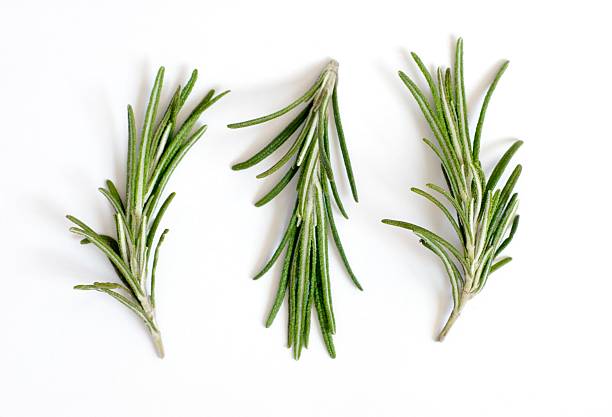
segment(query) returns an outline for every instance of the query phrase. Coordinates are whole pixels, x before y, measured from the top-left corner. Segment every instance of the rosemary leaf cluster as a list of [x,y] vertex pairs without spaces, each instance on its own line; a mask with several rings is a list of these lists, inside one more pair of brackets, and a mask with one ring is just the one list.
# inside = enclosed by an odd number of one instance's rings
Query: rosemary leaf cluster
[[279,117],[305,103],[303,110],[266,146],[246,161],[233,166],[234,171],[251,167],[265,159],[277,150],[297,132],[293,143],[280,159],[256,178],[265,178],[287,165],[287,172],[266,195],[256,202],[256,206],[262,206],[274,198],[287,186],[294,176],[298,175],[295,206],[282,240],[269,261],[253,279],[258,279],[268,271],[285,251],[283,266],[276,296],[265,326],[270,327],[286,295],[289,303],[288,338],[288,347],[293,347],[293,358],[299,359],[303,347],[308,347],[312,309],[316,312],[328,353],[332,358],[336,355],[332,337],[336,330],[332,301],[328,257],[328,244],[330,232],[349,275],[357,288],[362,289],[349,264],[336,228],[332,208],[332,199],[344,217],[348,218],[340,198],[330,160],[329,132],[330,118],[332,113],[347,175],[354,199],[358,202],[358,197],[339,112],[337,94],[338,62],[331,61],[311,88],[302,96],[281,110],[253,120],[227,125],[231,128],[241,128],[266,122]]
[[215,90],[210,90],[181,125],[177,119],[197,80],[197,73],[195,69],[184,88],[177,88],[168,106],[163,112],[160,119],[156,124],[165,68],[160,67],[150,97],[141,134],[137,134],[136,123],[132,107],[128,105],[128,146],[126,192],[123,198],[111,180],[106,181],[107,187],[99,189],[114,209],[115,236],[100,234],[75,217],[68,214],[68,219],[76,225],[69,230],[81,237],[81,244],[93,244],[110,260],[121,282],[95,282],[91,284],[74,286],[79,290],[93,290],[108,294],[131,310],[143,320],[152,338],[158,355],[164,357],[164,349],[155,313],[155,270],[158,262],[159,250],[169,229],[163,230],[155,244],[155,238],[163,216],[176,194],[171,192],[162,202],[163,192],[172,174],[185,155],[206,131],[206,125],[194,128],[203,112],[228,92],[215,96]]
[[487,109],[492,95],[500,78],[506,69],[509,62],[504,63],[498,71],[486,94],[473,137],[469,133],[463,69],[463,41],[458,39],[456,46],[454,69],[438,69],[437,73],[430,74],[419,57],[413,52],[412,56],[430,88],[432,99],[428,100],[424,94],[406,74],[400,71],[400,77],[418,104],[437,141],[424,140],[440,160],[447,188],[434,184],[427,184],[428,191],[416,188],[411,190],[428,200],[440,209],[456,233],[460,244],[459,248],[434,232],[414,224],[386,219],[384,223],[409,229],[419,237],[422,244],[440,258],[449,277],[454,305],[449,318],[439,335],[441,342],[460,314],[467,301],[482,290],[491,274],[512,260],[502,255],[503,250],[508,246],[515,234],[519,223],[518,206],[518,195],[513,190],[521,172],[521,165],[517,165],[500,189],[498,184],[511,159],[523,142],[515,141],[500,159],[488,177],[483,170],[480,158],[481,133]]

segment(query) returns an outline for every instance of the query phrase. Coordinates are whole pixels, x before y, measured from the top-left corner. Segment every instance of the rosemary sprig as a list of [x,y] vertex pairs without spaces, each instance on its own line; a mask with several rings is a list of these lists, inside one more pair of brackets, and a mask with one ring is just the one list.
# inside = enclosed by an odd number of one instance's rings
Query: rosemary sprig
[[[91,284],[74,286],[79,290],[93,290],[108,294],[138,315],[144,322],[150,334],[159,357],[165,356],[161,336],[155,315],[155,274],[160,247],[168,231],[164,230],[154,246],[155,236],[163,216],[176,193],[169,194],[159,207],[164,189],[176,167],[191,148],[203,135],[208,126],[204,125],[193,130],[201,114],[229,91],[216,95],[214,89],[208,92],[182,124],[177,123],[177,117],[195,85],[198,73],[195,69],[184,88],[178,87],[158,123],[155,123],[163,84],[164,68],[160,67],[150,97],[140,138],[137,134],[133,108],[128,105],[128,146],[126,192],[123,199],[111,179],[106,181],[107,188],[99,188],[100,192],[107,198],[114,210],[115,237],[100,234],[75,217],[68,214],[68,219],[76,225],[69,230],[81,237],[81,244],[93,243],[109,259],[121,282],[95,282]],[[151,252],[154,248],[150,281],[148,272]]]
[[518,194],[512,192],[521,173],[521,165],[516,165],[502,189],[496,187],[511,159],[523,142],[519,140],[512,144],[487,178],[479,158],[482,127],[490,100],[498,82],[508,65],[507,60],[499,69],[486,94],[480,113],[473,139],[470,139],[464,82],[463,59],[463,40],[459,39],[456,45],[454,70],[439,68],[436,74],[430,74],[416,53],[412,53],[412,57],[422,73],[430,89],[433,100],[429,102],[423,93],[407,75],[400,70],[399,76],[416,100],[436,139],[437,145],[427,139],[423,139],[440,160],[448,190],[434,184],[427,184],[428,188],[441,195],[456,213],[456,219],[441,200],[429,192],[418,188],[412,188],[413,192],[426,198],[441,210],[458,236],[460,247],[456,247],[443,238],[427,229],[410,223],[385,219],[384,223],[411,230],[420,238],[420,242],[440,258],[449,277],[454,305],[451,314],[438,339],[442,341],[468,301],[483,289],[491,273],[510,262],[512,258],[501,256],[502,251],[508,246],[515,234],[519,223],[518,206]]
[[272,267],[286,248],[282,271],[275,300],[266,321],[266,328],[271,325],[287,293],[289,309],[288,332],[288,347],[293,347],[293,357],[298,360],[303,347],[308,347],[312,308],[316,310],[322,333],[329,354],[333,359],[336,355],[332,337],[336,328],[332,303],[328,256],[328,240],[330,231],[348,274],[357,288],[362,289],[349,264],[336,228],[332,208],[332,197],[342,215],[348,218],[340,198],[330,160],[329,132],[330,116],[332,112],[348,179],[354,200],[358,201],[357,191],[339,112],[337,93],[337,79],[338,63],[332,60],[311,88],[302,96],[284,108],[266,116],[243,122],[228,125],[229,128],[240,128],[260,124],[281,116],[303,104],[304,108],[272,141],[249,159],[233,166],[234,170],[246,169],[264,160],[299,131],[291,147],[275,164],[256,177],[264,178],[289,164],[287,172],[265,196],[255,203],[257,207],[264,205],[278,195],[298,172],[297,200],[287,228],[279,245],[269,261],[253,279],[258,279]]

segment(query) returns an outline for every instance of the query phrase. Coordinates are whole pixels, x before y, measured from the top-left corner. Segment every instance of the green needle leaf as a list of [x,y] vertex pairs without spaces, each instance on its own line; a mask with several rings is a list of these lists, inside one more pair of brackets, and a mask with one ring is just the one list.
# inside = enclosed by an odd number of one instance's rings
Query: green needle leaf
[[419,189],[415,187],[410,189],[417,194],[423,196],[435,205],[442,211],[449,221],[449,222],[453,228],[457,233],[458,236],[462,237],[462,233],[458,224],[450,212],[440,201],[430,194],[425,191]]
[[477,160],[479,156],[481,137],[482,127],[484,123],[485,118],[489,103],[493,93],[495,90],[500,78],[506,70],[509,64],[509,61],[505,61],[500,68],[495,76],[493,81],[490,86],[486,94],[481,110],[477,125],[474,139],[473,152],[474,159]]
[[310,110],[311,106],[308,106],[280,133],[267,145],[257,153],[247,160],[232,166],[232,170],[242,170],[253,166],[260,162],[272,154],[290,138],[293,134],[305,121]]
[[512,258],[511,257],[507,257],[493,264],[490,269],[490,274],[494,272],[503,266],[507,264],[512,261]]
[[287,172],[275,186],[263,197],[255,203],[255,207],[260,207],[264,205],[270,201],[280,193],[289,183],[293,178],[300,168],[297,166],[292,166]]
[[497,257],[511,242],[518,228],[520,216],[516,215],[513,220],[509,236],[504,240],[497,250],[494,256]]
[[288,281],[291,265],[291,261],[295,255],[294,250],[294,241],[293,237],[297,234],[294,232],[288,242],[288,247],[283,265],[283,268],[274,302],[266,321],[266,327],[270,327],[272,324],[281,306],[286,293],[288,285]]
[[154,257],[151,276],[150,295],[150,299],[151,305],[154,309],[156,304],[155,301],[155,293],[156,271],[159,254],[159,250],[164,241],[166,235],[169,231],[169,229],[165,229],[160,236],[154,253]]
[[184,103],[185,103],[191,92],[196,82],[198,77],[198,73],[197,69],[193,69],[192,73],[190,78],[181,92],[180,97],[180,106],[178,107],[182,107]]
[[500,178],[511,159],[518,149],[523,145],[523,141],[519,140],[514,143],[504,154],[500,160],[499,160],[491,174],[487,183],[486,188],[488,190],[494,190],[495,187]]
[[282,252],[285,247],[294,236],[296,229],[297,216],[294,208],[294,213],[282,239],[279,245],[270,259],[266,264],[262,270],[253,277],[254,280],[256,280],[263,276],[274,264],[280,256]]
[[386,224],[410,230],[432,242],[436,243],[440,245],[453,254],[457,260],[463,264],[465,264],[465,259],[453,245],[443,238],[432,232],[428,230],[417,225],[401,221],[388,219],[383,219],[382,222]]
[[160,208],[152,224],[148,233],[147,240],[147,248],[151,248],[158,228],[162,218],[166,211],[168,207],[176,195],[173,191],[166,199]]
[[442,111],[440,96],[438,92],[434,81],[432,76],[423,63],[419,56],[415,53],[411,51],[411,55],[425,79],[429,87],[433,97],[436,110],[434,114],[439,118],[439,115],[441,115]]
[[339,142],[347,176],[348,178],[353,197],[355,202],[359,202],[357,189],[350,159],[340,115],[337,94],[337,85],[335,85],[333,91],[332,98],[334,119]]
[[303,103],[308,101],[314,96],[318,89],[323,78],[320,78],[306,93],[287,106],[271,114],[254,119],[238,123],[229,124],[228,127],[232,129],[241,128],[261,124],[279,117],[287,113],[292,110],[296,107]]
[[327,197],[325,200],[326,218],[329,223],[333,238],[337,249],[343,263],[349,276],[354,284],[359,290],[363,291],[362,287],[355,275],[349,263],[346,255],[338,232],[335,223],[332,210]]

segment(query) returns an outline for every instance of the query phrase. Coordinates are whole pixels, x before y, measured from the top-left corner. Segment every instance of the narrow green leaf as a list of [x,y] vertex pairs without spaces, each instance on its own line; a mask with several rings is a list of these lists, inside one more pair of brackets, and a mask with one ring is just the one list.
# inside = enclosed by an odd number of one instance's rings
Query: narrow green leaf
[[125,212],[125,209],[122,200],[116,187],[114,183],[110,180],[106,180],[106,184],[110,194],[113,198],[118,204],[117,204],[121,209],[121,211]]
[[294,359],[299,359],[300,353],[302,346],[302,332],[304,313],[306,282],[309,276],[308,268],[310,264],[309,254],[311,248],[310,244],[311,240],[313,207],[312,209],[312,202],[307,209],[307,213],[301,225],[302,231],[299,242],[299,260],[296,287],[294,334],[293,339],[294,355]]
[[514,193],[508,202],[504,202],[500,204],[491,221],[491,225],[489,229],[489,233],[488,242],[490,245],[494,240],[499,228],[504,226],[504,218],[507,218],[508,214],[514,205],[516,205],[518,201],[518,194]]
[[[328,169],[321,173],[321,183],[324,195],[327,195],[326,181],[329,181],[330,186],[335,203],[343,217],[347,218],[348,220],[348,216],[343,205],[337,188],[336,183],[333,179],[329,177],[328,173],[331,172],[331,164]],[[326,153],[323,157],[324,159],[323,164],[329,164],[329,158],[328,160],[329,150],[329,146],[328,131],[327,122],[325,122],[322,131],[322,143],[319,144]]]
[[127,307],[135,313],[146,323],[156,329],[156,327],[146,316],[142,308],[135,303],[124,296],[115,292],[108,288],[98,285],[104,283],[94,283],[94,285],[78,285],[74,287],[74,289],[81,290],[93,290],[105,293],[109,295],[114,298]]
[[495,253],[494,257],[495,257],[499,256],[502,252],[511,242],[518,228],[520,216],[516,215],[513,220],[509,236],[503,241]]
[[523,141],[519,140],[512,144],[495,166],[487,183],[486,188],[488,190],[493,190],[513,156],[519,148],[523,145]]
[[[460,161],[460,165],[472,162],[471,161],[471,155],[469,155],[469,151],[466,139],[460,135],[456,115],[453,110],[452,96],[450,93],[453,89],[448,85],[443,89],[441,89],[441,99],[444,116],[446,122],[450,140],[449,151]],[[443,76],[440,68],[438,71],[438,82],[443,83]],[[448,84],[450,83],[450,74],[446,78]]]
[[75,224],[80,228],[85,231],[92,234],[97,235],[97,233],[91,228],[83,222],[77,218],[71,215],[66,215],[66,218]]
[[515,168],[509,177],[506,183],[500,193],[498,206],[503,207],[509,199],[520,176],[522,172],[522,167],[519,163]]
[[499,80],[509,65],[509,61],[505,61],[500,68],[494,78],[486,94],[480,113],[476,129],[474,138],[473,153],[473,157],[475,160],[479,159],[480,146],[481,138],[482,127],[484,122],[486,113],[490,100]]
[[180,106],[181,108],[188,98],[197,80],[198,76],[198,70],[194,69],[189,79],[184,88],[181,92],[180,97]]
[[123,261],[117,253],[102,239],[96,234],[89,231],[73,227],[69,231],[86,238],[103,252],[119,270],[126,279],[135,293],[142,294],[141,288],[137,285],[137,281],[130,271],[130,269]]
[[167,209],[172,201],[177,194],[173,191],[166,199],[160,208],[147,234],[147,239],[146,244],[148,248],[151,248],[155,237],[156,232],[163,217]]
[[155,329],[157,328],[154,323],[149,320],[141,307],[124,296],[115,292],[111,290],[105,289],[100,289],[100,291],[105,293],[109,295],[114,298],[134,312],[148,325]]
[[298,151],[302,145],[305,141],[311,126],[312,121],[310,115],[309,116],[302,130],[293,144],[290,148],[275,164],[265,171],[257,175],[258,179],[264,178],[274,173],[288,162]]
[[230,90],[227,90],[215,96],[214,97],[215,90],[213,89],[208,92],[207,94],[194,109],[176,133],[174,140],[179,142],[179,146],[183,144],[186,137],[188,137],[191,130],[203,113],[205,111],[230,92]]
[[320,325],[321,330],[325,345],[331,358],[335,358],[336,356],[335,348],[333,343],[332,334],[328,327],[328,323],[331,321],[328,316],[327,317],[323,299],[324,290],[322,287],[322,279],[320,279],[315,286],[314,291],[314,297],[315,307]]
[[132,268],[132,271],[136,277],[138,282],[143,289],[146,278],[146,271],[148,263],[146,239],[146,232],[149,219],[147,215],[143,215],[142,220],[140,226],[138,237],[136,240],[136,252],[137,256],[135,260],[136,260],[138,266],[137,269]]
[[455,177],[453,170],[452,164],[449,164],[449,161],[443,156],[438,148],[427,138],[423,138],[423,140],[432,150],[436,154],[440,160],[443,174],[449,190],[450,190],[451,196],[455,196],[460,194],[460,186]]
[[169,229],[165,229],[161,234],[155,249],[151,275],[150,290],[150,300],[152,308],[155,308],[156,303],[155,302],[155,291],[156,275],[156,271],[158,260],[160,247],[164,241],[166,235],[169,231]]
[[236,164],[231,168],[234,170],[242,170],[251,167],[265,159],[274,152],[288,140],[303,123],[306,119],[312,105],[305,107],[292,122],[288,124],[286,128],[282,131],[267,145],[246,161]]
[[342,244],[338,231],[336,227],[334,218],[330,203],[327,197],[324,201],[327,215],[326,217],[331,229],[333,238],[337,249],[342,261],[351,280],[354,284],[359,290],[363,291],[363,288],[356,277],[349,263]]
[[113,207],[114,208],[116,213],[120,214],[123,218],[125,215],[123,209],[123,207],[120,200],[117,200],[115,196],[109,191],[104,188],[101,187],[97,189],[107,198],[107,199]]
[[438,120],[421,91],[411,79],[403,72],[399,71],[398,73],[400,78],[412,94],[415,100],[421,109],[424,116],[436,138],[440,142],[444,141],[443,134],[438,125]]
[[317,278],[317,255],[316,238],[311,238],[310,270],[310,276],[308,290],[308,296],[305,308],[304,328],[303,335],[303,346],[308,349],[311,320],[311,312],[313,304],[314,290]]
[[181,89],[179,85],[175,91],[168,106],[165,111],[152,136],[151,143],[148,150],[147,159],[151,162],[148,164],[147,173],[149,177],[151,173],[155,168],[155,165],[159,160],[158,156],[163,152],[167,139],[175,123],[175,117],[178,110]]
[[292,166],[276,185],[265,195],[259,200],[255,204],[256,207],[260,207],[264,205],[270,201],[280,193],[289,183],[293,178],[300,168],[297,166]]
[[426,198],[435,205],[442,211],[449,221],[459,237],[462,238],[463,236],[459,226],[450,212],[440,201],[430,194],[423,190],[413,187],[411,191]]
[[489,274],[491,274],[500,268],[512,261],[512,258],[510,257],[506,257],[497,262],[492,265],[490,269]]
[[475,277],[475,281],[470,292],[473,293],[479,293],[483,289],[485,285],[488,280],[490,274],[490,270],[493,262],[493,258],[492,247],[490,247],[485,253],[481,261],[481,265],[477,271]]
[[[118,243],[115,238],[112,237],[107,235],[99,234],[97,235],[108,244],[115,252],[119,253]],[[92,243],[86,238],[82,238],[84,239],[80,240],[80,244],[84,245]]]
[[120,284],[111,282],[94,282],[93,284],[87,285],[77,285],[73,287],[74,289],[81,290],[89,290],[110,289],[121,289],[126,291],[130,291],[129,290]]
[[331,297],[331,288],[329,276],[328,253],[326,230],[326,221],[324,204],[322,192],[317,186],[316,192],[317,204],[316,202],[317,224],[316,230],[317,240],[317,244],[319,264],[322,286],[323,305],[325,310],[326,316],[329,321],[329,330],[333,335],[335,332],[335,322]]
[[265,327],[270,327],[272,324],[281,305],[287,291],[289,277],[291,265],[291,261],[294,255],[295,240],[296,232],[294,231],[293,235],[288,241],[288,247],[286,252],[281,275],[276,295],[271,309],[266,320]]
[[[355,202],[358,202],[358,194],[351,162],[347,146],[340,114],[338,102],[337,83],[334,87],[332,95],[332,106],[335,126],[344,163],[352,194]],[[325,130],[327,133],[327,128]]]
[[303,234],[308,232],[302,227],[300,227],[295,239],[295,248],[291,262],[288,287],[289,293],[288,302],[289,300],[289,311],[288,334],[288,347],[291,347],[295,341],[294,337],[295,333],[296,319],[296,300],[298,276],[298,272],[300,252],[300,242]]
[[128,146],[127,169],[127,191],[126,196],[127,216],[131,218],[133,208],[134,208],[136,200],[135,186],[136,180],[136,164],[137,158],[136,153],[137,149],[136,138],[136,130],[134,114],[132,107],[128,104]]
[[127,243],[126,231],[127,227],[123,220],[123,217],[117,212],[114,217],[115,217],[116,230],[119,253],[122,258],[126,264],[129,264],[129,256],[131,245],[129,248]]
[[142,132],[141,143],[141,157],[146,154],[146,146],[142,146],[150,143],[153,132],[153,127],[156,117],[162,89],[165,70],[163,66],[159,68],[149,100]]
[[428,240],[439,244],[451,252],[459,262],[465,265],[465,259],[458,251],[454,246],[444,239],[436,234],[426,229],[414,224],[396,220],[384,219],[381,221],[386,224],[410,230],[424,237]]
[[199,102],[192,111],[185,119],[183,123],[177,127],[176,131],[168,141],[166,148],[162,155],[162,158],[159,165],[156,169],[160,169],[168,165],[162,163],[162,162],[172,158],[173,154],[184,142],[189,135],[199,119],[204,110],[203,110],[213,98],[215,94],[215,90],[211,89]]
[[325,126],[325,120],[323,116],[319,118],[319,122],[317,140],[319,148],[320,159],[320,164],[326,172],[330,182],[335,182],[331,161],[326,149],[324,136],[326,131]]
[[440,247],[435,244],[432,240],[420,239],[421,244],[430,250],[441,259],[452,287],[452,296],[455,308],[458,308],[460,304],[461,281],[461,275],[456,265],[451,260],[447,253]]
[[151,216],[159,199],[161,194],[174,171],[183,158],[195,143],[200,139],[207,129],[207,125],[204,125],[194,133],[190,139],[183,145],[173,160],[169,164],[168,166],[152,189],[151,196],[147,201],[145,209],[146,216]]
[[152,151],[151,162],[148,171],[147,179],[147,183],[149,182],[154,172],[164,153],[166,145],[171,133],[174,126],[170,121],[166,126],[160,138],[159,137],[159,142],[156,146]]
[[312,149],[311,144],[315,142],[319,132],[320,132],[320,112],[316,111],[310,113],[308,121],[306,124],[307,130],[305,138],[303,142],[300,146],[301,150],[300,150],[296,159],[296,165],[300,166],[303,162],[306,157],[309,153],[310,149]]
[[496,247],[510,226],[518,207],[518,195],[515,193],[511,198],[505,210],[501,219],[497,225],[494,232],[491,236],[489,241],[492,247]]
[[307,101],[313,97],[317,91],[322,81],[322,77],[320,77],[318,81],[303,95],[287,106],[273,113],[261,117],[246,121],[237,123],[230,124],[226,127],[233,129],[246,127],[255,125],[263,123],[272,120],[285,114],[301,104]]
[[284,249],[289,243],[293,239],[296,229],[296,225],[297,219],[296,210],[294,207],[294,212],[292,216],[289,224],[283,236],[279,245],[268,262],[265,265],[260,272],[255,275],[252,279],[256,280],[263,276],[271,268],[282,253]]
[[[461,223],[465,226],[469,224],[468,216],[458,201],[445,190],[435,184],[429,183],[425,185],[431,189],[443,195],[453,206],[456,211]],[[471,231],[467,231],[469,236],[471,237]]]
[[314,149],[310,151],[306,165],[302,170],[302,174],[298,182],[298,218],[303,218],[306,214],[306,208],[311,199],[312,189],[311,184],[316,181],[315,174],[315,169],[317,165],[319,150],[314,141],[310,147]]
[[456,48],[455,71],[455,83],[456,81],[455,89],[457,116],[459,124],[459,132],[464,142],[466,143],[471,157],[471,144],[469,138],[469,134],[468,119],[466,97],[465,93],[464,76],[463,51],[463,42],[462,38],[458,38]]
[[[425,79],[429,87],[432,94],[434,100],[435,110],[433,113],[441,127],[444,127],[443,123],[441,123],[442,109],[440,99],[440,95],[437,90],[435,83],[430,73],[425,66],[419,56],[415,53],[411,51],[411,56],[417,65]],[[444,131],[446,129],[441,129]]]
[[136,176],[136,185],[135,189],[136,195],[136,203],[135,208],[140,214],[143,205],[146,182],[147,164],[147,154],[149,149],[153,126],[155,119],[163,81],[164,71],[164,67],[160,67],[152,90],[147,109],[141,136],[140,146],[138,151],[139,155],[138,160]]

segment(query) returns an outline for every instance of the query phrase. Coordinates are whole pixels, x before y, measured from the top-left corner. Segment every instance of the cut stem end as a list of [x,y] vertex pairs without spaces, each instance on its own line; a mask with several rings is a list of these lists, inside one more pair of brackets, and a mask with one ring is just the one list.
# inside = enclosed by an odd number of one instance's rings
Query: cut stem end
[[151,335],[154,346],[157,354],[160,359],[164,359],[165,353],[164,348],[161,336],[161,333],[158,331],[150,330]]
[[437,340],[439,342],[443,342],[447,334],[459,316],[461,311],[455,310],[454,309],[450,316],[445,325],[439,334]]

